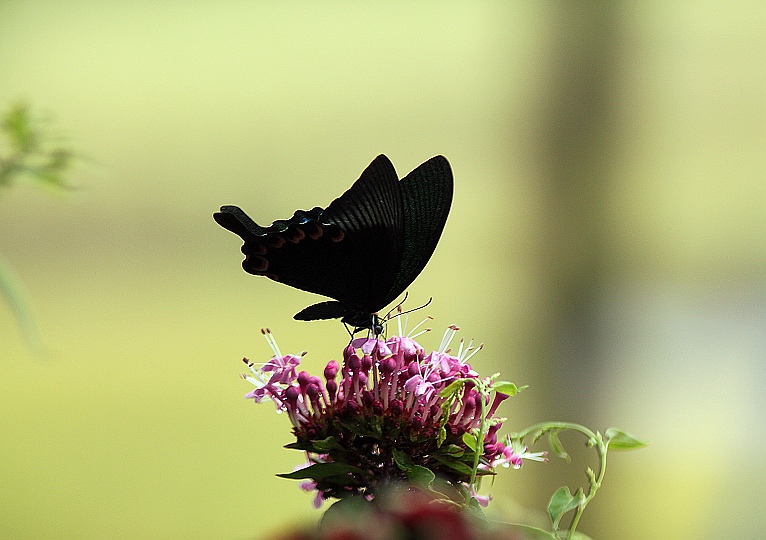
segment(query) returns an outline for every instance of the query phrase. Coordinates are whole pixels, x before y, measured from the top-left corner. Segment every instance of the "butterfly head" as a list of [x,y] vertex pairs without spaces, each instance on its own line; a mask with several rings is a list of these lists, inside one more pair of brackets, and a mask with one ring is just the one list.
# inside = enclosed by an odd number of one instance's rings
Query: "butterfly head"
[[353,328],[352,334],[364,330],[368,330],[375,336],[382,335],[384,328],[381,317],[380,319],[376,313],[371,314],[363,311],[349,311],[342,317],[342,322]]

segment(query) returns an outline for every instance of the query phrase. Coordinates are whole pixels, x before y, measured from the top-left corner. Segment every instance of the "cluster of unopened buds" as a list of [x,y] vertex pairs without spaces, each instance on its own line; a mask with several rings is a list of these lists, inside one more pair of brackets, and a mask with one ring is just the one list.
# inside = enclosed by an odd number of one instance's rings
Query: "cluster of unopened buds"
[[250,371],[244,378],[256,386],[247,396],[257,403],[270,398],[280,412],[287,412],[297,441],[287,446],[306,452],[307,462],[292,473],[279,476],[302,480],[302,489],[316,492],[315,506],[327,499],[362,495],[369,499],[393,484],[408,483],[431,489],[436,486],[449,497],[466,500],[472,497],[484,505],[489,499],[476,494],[477,478],[494,474],[497,466],[520,468],[525,459],[545,461],[544,452],[532,453],[507,438],[499,440],[497,434],[504,420],[494,416],[500,403],[519,390],[513,383],[496,381],[497,375],[481,379],[467,361],[482,348],[461,342],[457,354],[452,355],[448,347],[458,329],[455,325],[448,327],[439,349],[428,353],[413,339],[419,335],[353,339],[344,350],[342,365],[334,360],[328,362],[321,378],[297,369],[303,355],[282,355],[270,331],[262,331],[274,352],[271,360],[259,366],[245,359]]

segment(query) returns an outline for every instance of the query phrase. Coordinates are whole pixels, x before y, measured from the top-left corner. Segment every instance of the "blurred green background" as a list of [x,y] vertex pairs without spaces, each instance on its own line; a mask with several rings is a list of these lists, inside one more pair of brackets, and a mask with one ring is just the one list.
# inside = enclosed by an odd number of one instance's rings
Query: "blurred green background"
[[[338,197],[378,153],[387,153],[402,176],[436,153],[449,157],[457,183],[452,211],[435,256],[408,292],[411,307],[428,301],[434,332],[419,341],[433,348],[450,322],[486,345],[473,365],[532,387],[503,406],[508,431],[548,418],[581,422],[598,430],[617,425],[653,443],[641,452],[611,455],[606,481],[579,528],[596,538],[756,538],[764,530],[766,373],[766,4],[759,2],[465,2],[373,3],[0,1],[0,108],[22,99],[48,113],[87,160],[74,169],[71,181],[79,189],[58,197],[26,184],[0,197],[0,250],[24,281],[49,354],[32,355],[9,307],[0,304],[0,538],[249,538],[318,516],[295,482],[274,477],[301,462],[301,453],[280,448],[290,440],[287,418],[242,399],[249,385],[238,379],[243,355],[262,362],[272,354],[257,329],[270,326],[284,352],[310,351],[303,364],[314,372],[339,355],[348,338],[339,322],[296,323],[291,315],[318,298],[242,272],[239,239],[216,225],[210,216],[221,204],[237,204],[263,225]],[[540,513],[556,486],[584,479],[580,466],[527,464],[521,471],[504,470],[493,488],[495,513],[518,517],[517,506]]]

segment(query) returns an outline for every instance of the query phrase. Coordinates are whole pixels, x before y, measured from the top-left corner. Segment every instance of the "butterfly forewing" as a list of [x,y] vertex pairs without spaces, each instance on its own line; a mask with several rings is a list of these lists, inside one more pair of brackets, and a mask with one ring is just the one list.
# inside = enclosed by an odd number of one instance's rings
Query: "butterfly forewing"
[[322,214],[322,219],[339,226],[346,236],[339,251],[332,279],[337,289],[334,294],[326,295],[343,303],[351,310],[371,313],[383,308],[386,304],[385,298],[399,268],[404,244],[404,220],[399,181],[393,166],[386,156],[380,154],[365,170],[360,178],[342,195],[333,201]]
[[400,266],[403,245],[404,217],[398,178],[393,166],[386,156],[380,154],[365,170],[357,182],[323,211],[320,220],[337,225],[344,231],[344,240],[338,244],[349,244],[343,250],[344,256],[332,264],[334,273],[331,277],[337,290],[334,294],[321,293],[338,300],[352,310],[374,312],[386,306],[385,298]]
[[421,272],[429,260],[441,236],[451,205],[453,193],[453,177],[449,163],[444,156],[436,156],[422,164],[400,181],[404,212],[404,242],[401,266],[383,305],[388,304],[401,294]]

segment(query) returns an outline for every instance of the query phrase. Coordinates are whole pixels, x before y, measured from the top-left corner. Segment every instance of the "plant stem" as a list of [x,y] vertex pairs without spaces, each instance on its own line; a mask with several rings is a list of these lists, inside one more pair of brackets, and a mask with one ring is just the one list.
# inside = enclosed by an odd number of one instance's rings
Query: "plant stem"
[[569,539],[573,538],[580,519],[588,503],[592,500],[600,486],[605,474],[607,462],[607,446],[604,442],[600,433],[595,433],[586,427],[579,424],[567,422],[542,422],[529,427],[522,431],[511,436],[514,439],[521,441],[531,434],[539,432],[542,435],[550,431],[569,430],[580,432],[588,438],[588,444],[595,446],[600,459],[599,472],[595,478],[589,473],[589,489],[583,500],[578,506],[569,528],[566,538]]
[[[481,419],[479,431],[477,438],[477,442],[476,449],[474,453],[474,459],[470,484],[471,486],[475,486],[476,479],[480,457],[483,453],[484,449],[484,440],[487,429],[486,422],[486,403],[489,392],[487,388],[484,384],[476,384],[476,381],[471,379],[466,379],[466,381],[471,381],[475,386],[481,395]],[[470,503],[471,494],[470,489],[466,495],[466,504]]]

